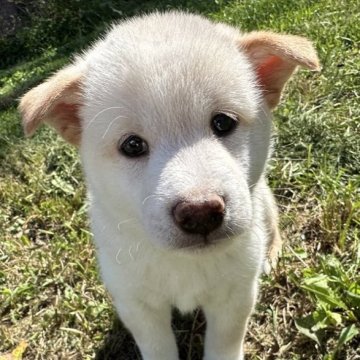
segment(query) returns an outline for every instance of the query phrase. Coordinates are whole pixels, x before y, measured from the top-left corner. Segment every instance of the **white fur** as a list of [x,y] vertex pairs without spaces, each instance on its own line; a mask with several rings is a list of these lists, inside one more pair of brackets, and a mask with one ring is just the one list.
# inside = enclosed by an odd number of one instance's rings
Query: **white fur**
[[[216,25],[198,16],[179,13],[166,13],[137,18],[116,25],[107,36],[78,60],[86,69],[83,85],[85,103],[82,108],[83,130],[81,144],[81,154],[91,201],[91,218],[102,276],[121,318],[134,336],[145,360],[178,360],[177,350],[170,324],[171,306],[186,312],[202,306],[208,323],[205,345],[205,360],[243,360],[243,341],[247,322],[256,300],[258,279],[264,259],[268,239],[264,211],[267,189],[262,176],[269,151],[271,123],[269,112],[256,85],[255,75],[248,60],[235,44],[240,35],[237,30],[223,25]],[[191,237],[201,235],[190,235],[183,232],[175,225],[171,215],[171,207],[180,199],[204,198],[211,193],[217,193],[227,199],[224,226],[210,235],[216,244],[208,248],[196,249],[191,248]],[[150,151],[147,157],[129,159],[116,151],[116,144],[133,132],[148,141]],[[226,138],[215,138],[210,127],[210,119],[215,112],[229,112],[239,116],[240,122],[235,132]],[[189,248],[178,248],[189,242]]]

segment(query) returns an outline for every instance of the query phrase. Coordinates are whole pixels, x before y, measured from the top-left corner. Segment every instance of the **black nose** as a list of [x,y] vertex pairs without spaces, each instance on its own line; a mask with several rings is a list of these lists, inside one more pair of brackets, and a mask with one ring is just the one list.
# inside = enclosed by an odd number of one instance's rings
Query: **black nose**
[[225,209],[225,204],[223,198],[214,194],[201,201],[184,201],[177,203],[173,209],[173,215],[175,223],[183,230],[189,233],[206,235],[220,227],[223,221]]

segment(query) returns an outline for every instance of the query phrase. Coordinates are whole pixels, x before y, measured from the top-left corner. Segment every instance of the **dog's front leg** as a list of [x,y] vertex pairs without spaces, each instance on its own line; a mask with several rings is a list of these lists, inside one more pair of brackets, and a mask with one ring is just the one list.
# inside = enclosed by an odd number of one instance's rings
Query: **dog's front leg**
[[207,322],[207,326],[205,344],[205,353],[204,360],[244,360],[243,345],[248,319],[252,311],[256,297],[254,293],[245,299],[241,294],[238,298],[229,301],[205,306],[204,310]]
[[143,360],[178,360],[178,353],[175,338],[171,326],[171,307],[165,304],[157,304],[156,307],[149,305],[142,301],[133,301],[128,304],[122,302],[116,305],[120,318],[133,335],[142,355]]

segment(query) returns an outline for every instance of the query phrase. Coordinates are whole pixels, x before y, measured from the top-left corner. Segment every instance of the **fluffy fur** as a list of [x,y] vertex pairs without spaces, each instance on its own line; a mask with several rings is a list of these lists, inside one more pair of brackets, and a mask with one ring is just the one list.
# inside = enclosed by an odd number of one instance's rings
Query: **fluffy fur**
[[[114,26],[108,34],[72,64],[24,96],[20,105],[26,133],[32,134],[41,122],[49,122],[67,140],[79,146],[89,194],[92,225],[102,277],[120,316],[135,338],[145,360],[178,360],[178,354],[170,322],[172,306],[186,312],[202,306],[207,320],[205,360],[243,360],[243,341],[249,316],[256,300],[258,280],[267,252],[275,257],[280,245],[276,208],[271,192],[264,179],[265,166],[270,152],[271,121],[270,110],[278,103],[283,86],[298,64],[315,70],[319,67],[316,54],[310,42],[303,38],[264,32],[245,34],[225,25],[213,23],[199,16],[175,12],[133,18]],[[226,207],[222,226],[206,236],[184,232],[174,221],[172,210],[178,201],[201,201],[214,194],[223,197]],[[138,158],[126,158],[117,148],[131,133],[140,136],[149,144],[149,154]],[[219,112],[237,117],[238,124],[233,134],[220,138],[215,136],[210,126],[211,118]]]

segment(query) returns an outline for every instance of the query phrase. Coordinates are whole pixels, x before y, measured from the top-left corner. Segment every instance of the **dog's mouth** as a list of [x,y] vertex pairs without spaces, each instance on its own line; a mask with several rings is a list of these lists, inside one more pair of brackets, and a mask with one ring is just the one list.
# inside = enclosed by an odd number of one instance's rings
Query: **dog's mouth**
[[208,251],[222,247],[226,247],[234,241],[235,235],[222,232],[218,234],[209,234],[205,235],[197,234],[184,234],[173,242],[171,248],[174,250],[179,250],[188,253]]

